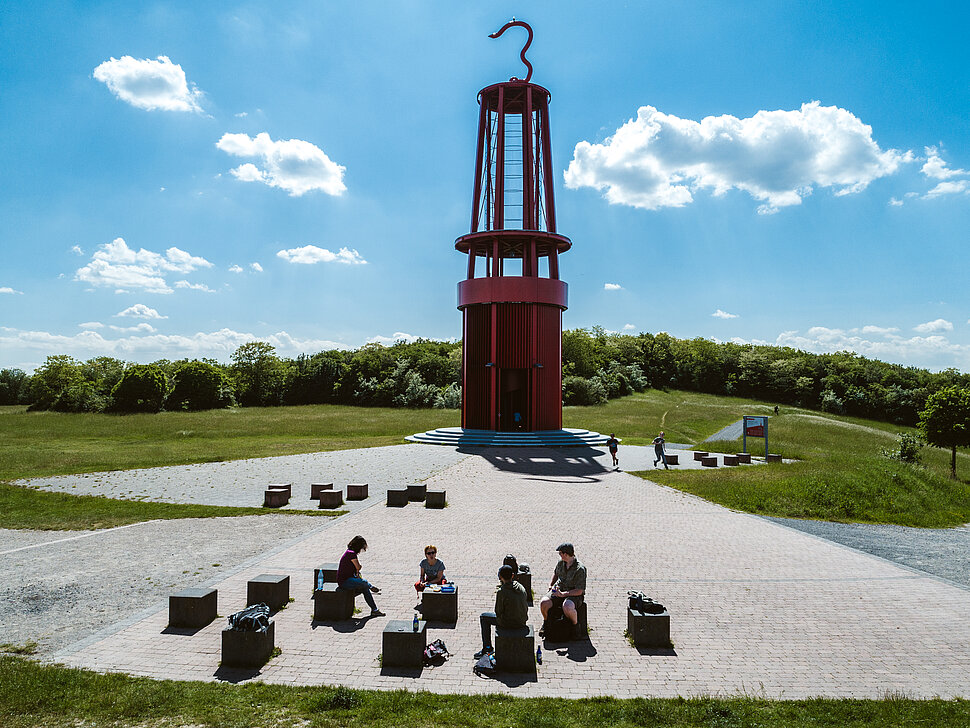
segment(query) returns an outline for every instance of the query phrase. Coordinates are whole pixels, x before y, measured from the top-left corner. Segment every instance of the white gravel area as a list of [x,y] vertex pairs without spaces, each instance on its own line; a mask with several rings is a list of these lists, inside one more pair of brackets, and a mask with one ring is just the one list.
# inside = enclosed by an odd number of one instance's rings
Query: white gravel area
[[271,483],[293,483],[290,509],[313,509],[318,505],[309,499],[311,482],[333,482],[338,490],[350,483],[370,483],[372,497],[381,497],[388,486],[419,482],[467,457],[453,448],[428,445],[402,445],[199,464],[39,478],[18,481],[14,484],[80,495],[97,495],[120,499],[232,506],[262,506],[265,487]]

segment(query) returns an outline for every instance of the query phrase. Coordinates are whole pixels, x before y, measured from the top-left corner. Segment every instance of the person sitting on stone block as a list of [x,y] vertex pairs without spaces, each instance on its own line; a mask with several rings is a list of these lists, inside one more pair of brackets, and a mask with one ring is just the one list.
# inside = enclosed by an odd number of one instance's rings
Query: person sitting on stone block
[[383,612],[378,609],[372,593],[381,593],[379,589],[363,579],[360,573],[360,563],[357,555],[367,549],[367,541],[361,536],[357,534],[348,544],[347,549],[340,559],[337,572],[337,588],[341,590],[348,590],[358,594],[362,593],[368,605],[371,609],[371,617],[385,616]]
[[485,612],[480,615],[483,647],[474,657],[479,660],[483,655],[493,653],[494,649],[492,645],[491,630],[492,626],[500,627],[504,629],[513,629],[526,627],[528,617],[528,599],[524,587],[513,579],[514,572],[510,565],[503,565],[498,572],[500,583],[496,591],[495,612]]
[[420,573],[419,579],[415,584],[415,589],[419,592],[423,591],[427,584],[441,584],[445,582],[445,566],[443,562],[437,559],[437,548],[433,545],[429,545],[425,547],[425,558],[419,564]]
[[540,630],[540,636],[544,634],[544,627],[550,610],[554,607],[559,607],[574,626],[578,623],[577,607],[583,603],[586,585],[587,575],[586,567],[575,557],[573,544],[566,541],[557,547],[560,559],[555,568],[553,577],[550,583],[550,590],[540,602],[540,609],[544,621],[543,630]]

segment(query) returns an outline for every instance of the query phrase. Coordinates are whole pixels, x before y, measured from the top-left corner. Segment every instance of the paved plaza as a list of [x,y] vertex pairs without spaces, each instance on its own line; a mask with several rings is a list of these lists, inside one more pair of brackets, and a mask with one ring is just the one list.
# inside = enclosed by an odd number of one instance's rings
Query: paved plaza
[[[604,450],[479,450],[463,452],[429,446],[407,446],[163,469],[49,480],[37,485],[73,491],[126,488],[141,497],[180,501],[180,493],[209,492],[215,502],[252,505],[255,491],[267,482],[294,481],[294,499],[312,481],[371,482],[373,495],[347,515],[331,520],[279,516],[257,517],[271,523],[301,520],[271,545],[262,533],[258,547],[213,573],[204,537],[188,537],[179,556],[177,530],[163,534],[171,560],[204,563],[210,571],[168,577],[173,587],[90,628],[87,637],[57,648],[49,658],[69,665],[172,679],[245,681],[463,693],[509,692],[520,696],[682,696],[746,694],[785,699],[820,695],[877,698],[893,693],[916,697],[970,695],[970,589],[763,518],[735,512],[611,468]],[[557,558],[556,545],[571,540],[588,570],[589,640],[546,646],[537,678],[508,675],[486,680],[472,674],[472,654],[481,646],[478,613],[492,609],[497,570],[507,552],[532,565],[536,598],[544,591]],[[275,615],[278,655],[258,672],[219,668],[222,618],[193,634],[168,631],[166,594],[201,583],[218,587],[220,616],[244,607],[247,580],[261,573],[290,574],[292,603]],[[388,619],[411,619],[417,600],[413,586],[425,543],[436,544],[448,574],[460,587],[459,621],[455,627],[431,623],[427,637],[443,639],[455,656],[441,667],[418,670],[380,668],[382,630]],[[377,602],[387,617],[338,623],[313,623],[311,595],[313,567],[338,559],[351,536],[363,534],[371,546],[361,557],[363,575],[384,589]],[[673,649],[649,650],[633,648],[624,637],[626,590],[640,589],[669,607]],[[48,548],[67,555],[77,548],[116,548],[121,529],[49,545],[39,536],[24,533],[4,558],[26,573]],[[427,510],[418,503],[387,509],[381,496],[388,485],[420,481],[449,493],[446,510]],[[621,467],[632,470],[652,467],[652,448],[621,447]],[[537,607],[530,610],[530,623],[538,630],[541,620]],[[158,523],[129,527],[154,533]],[[190,536],[197,524],[176,522]],[[66,569],[87,567],[61,558]]]

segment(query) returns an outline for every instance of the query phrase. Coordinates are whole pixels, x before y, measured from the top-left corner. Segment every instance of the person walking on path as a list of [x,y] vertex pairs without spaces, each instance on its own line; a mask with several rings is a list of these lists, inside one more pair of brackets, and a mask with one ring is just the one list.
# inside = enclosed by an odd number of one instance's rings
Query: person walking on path
[[378,609],[372,593],[380,593],[380,589],[372,585],[361,577],[358,554],[367,549],[367,541],[361,536],[357,534],[348,544],[347,549],[340,559],[337,572],[337,589],[348,590],[358,594],[362,593],[366,602],[371,609],[370,617],[376,617],[385,615]]
[[475,654],[475,658],[479,659],[486,654],[491,654],[495,651],[492,646],[491,631],[492,626],[508,629],[522,628],[526,626],[528,618],[528,598],[524,587],[514,580],[514,571],[510,565],[504,564],[498,571],[500,584],[496,591],[494,612],[483,612],[480,616],[483,646],[481,651]]
[[611,455],[614,468],[618,469],[618,458],[617,454],[619,441],[616,438],[614,433],[611,433],[607,443],[608,448]]
[[653,465],[656,469],[658,462],[663,462],[664,468],[669,469],[666,459],[666,456],[664,447],[665,445],[664,433],[662,430],[657,437],[653,441],[656,458],[654,461]]

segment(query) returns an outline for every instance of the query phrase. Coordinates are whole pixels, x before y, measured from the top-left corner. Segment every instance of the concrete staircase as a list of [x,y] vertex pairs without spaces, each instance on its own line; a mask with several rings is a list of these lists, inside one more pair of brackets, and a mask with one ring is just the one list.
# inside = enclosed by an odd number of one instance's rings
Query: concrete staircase
[[485,430],[464,429],[459,427],[450,427],[437,429],[408,436],[404,439],[411,442],[458,447],[581,447],[605,445],[608,436],[582,429],[567,428],[556,430],[529,432],[501,432]]

